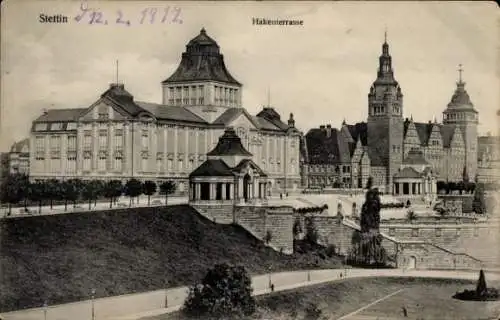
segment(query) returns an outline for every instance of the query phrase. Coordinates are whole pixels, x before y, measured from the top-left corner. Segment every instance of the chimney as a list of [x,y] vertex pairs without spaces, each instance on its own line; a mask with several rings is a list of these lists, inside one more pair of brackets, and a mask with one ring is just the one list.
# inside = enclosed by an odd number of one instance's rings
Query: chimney
[[42,109],[43,115],[47,115],[48,114],[48,110],[45,108]]
[[325,129],[325,125],[320,125],[320,129]]
[[332,136],[331,135],[332,128],[330,124],[329,123],[326,127],[326,135],[328,138]]

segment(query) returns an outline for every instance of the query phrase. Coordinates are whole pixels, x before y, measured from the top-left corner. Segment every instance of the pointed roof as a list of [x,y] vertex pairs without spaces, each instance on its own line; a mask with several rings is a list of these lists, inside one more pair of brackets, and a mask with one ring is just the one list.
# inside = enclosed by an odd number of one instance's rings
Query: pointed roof
[[245,149],[241,142],[240,137],[236,133],[234,129],[230,127],[226,129],[224,133],[219,139],[218,143],[215,148],[211,151],[207,153],[207,156],[220,156],[233,155],[252,156],[252,154]]
[[411,148],[403,161],[403,164],[414,165],[428,165],[430,164],[426,161],[422,151],[416,148]]
[[117,104],[121,107],[128,113],[133,116],[135,116],[142,112],[146,111],[137,105],[134,101],[133,95],[128,92],[124,87],[124,84],[112,83],[107,91],[101,94],[101,98],[108,99]]
[[230,167],[222,160],[218,159],[209,159],[205,161],[188,176],[191,177],[214,176],[234,176],[233,172],[232,172]]
[[26,138],[22,140],[14,143],[11,148],[10,151],[10,152],[15,153],[21,153],[24,147],[27,146],[29,151],[29,138]]
[[220,52],[219,47],[215,40],[208,36],[204,27],[197,36],[190,40],[186,47],[186,51],[182,55],[181,61],[175,72],[168,78],[161,83],[173,83],[199,81],[215,81],[240,86],[242,85],[230,74],[225,65],[223,56]]
[[249,166],[259,174],[260,175],[258,176],[265,177],[267,176],[265,172],[254,162],[250,159],[242,159],[239,164],[231,170],[238,172],[242,172],[240,171],[247,166]]

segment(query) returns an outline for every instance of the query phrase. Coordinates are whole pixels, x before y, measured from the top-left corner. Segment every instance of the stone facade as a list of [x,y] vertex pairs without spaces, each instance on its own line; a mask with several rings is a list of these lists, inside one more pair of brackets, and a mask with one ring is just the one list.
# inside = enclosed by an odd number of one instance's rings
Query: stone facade
[[[370,89],[368,96],[368,117],[366,122],[349,125],[343,122],[340,129],[333,128],[329,125],[310,130],[306,135],[307,163],[307,187],[337,186],[357,188],[362,187],[366,176],[372,176],[374,186],[384,193],[393,193],[393,177],[404,163],[411,149],[421,151],[437,180],[454,181],[462,181],[465,171],[471,181],[475,180],[477,168],[478,139],[477,135],[478,113],[474,108],[460,75],[459,81],[450,102],[443,112],[443,123],[439,123],[435,120],[424,123],[415,122],[412,117],[403,119],[403,95],[401,87],[395,79],[388,44],[383,42],[377,77]],[[348,168],[347,171],[339,171],[344,167]]]
[[30,159],[29,154],[29,139],[24,139],[20,141],[15,143],[14,143],[10,150],[8,154],[8,172],[12,174],[17,173],[25,174],[29,174],[29,163]]
[[[90,107],[79,109],[60,109],[48,110],[33,122],[30,138],[30,175],[32,179],[62,178],[99,179],[119,179],[126,180],[132,177],[143,180],[175,180],[178,193],[188,193],[188,174],[206,160],[206,153],[214,147],[226,128],[233,127],[245,146],[253,155],[252,160],[267,172],[272,189],[300,188],[300,132],[293,130],[295,123],[292,114],[287,122],[283,122],[279,114],[270,106],[266,106],[256,115],[250,115],[242,106],[242,86],[227,72],[218,44],[203,31],[188,43],[179,67],[169,78],[162,82],[163,98],[162,104],[138,101],[126,90],[124,84],[113,84]],[[200,67],[209,64],[208,68]]]

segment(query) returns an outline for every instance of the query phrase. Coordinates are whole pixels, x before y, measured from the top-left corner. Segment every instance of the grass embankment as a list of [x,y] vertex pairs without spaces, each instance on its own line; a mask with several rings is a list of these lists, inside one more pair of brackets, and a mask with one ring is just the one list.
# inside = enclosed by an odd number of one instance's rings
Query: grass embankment
[[[365,319],[404,319],[403,307],[406,307],[408,319],[432,319],[439,320],[448,319],[452,320],[459,319],[491,319],[500,313],[500,306],[491,302],[464,302],[452,298],[453,294],[466,288],[475,288],[475,281],[444,279],[406,278],[361,278],[350,279],[283,292],[278,292],[271,294],[257,297],[257,312],[252,316],[245,318],[245,320],[270,319],[281,320],[324,319],[336,319],[355,311],[377,300],[385,297],[401,289],[405,289],[361,311],[357,314]],[[145,320],[188,320],[180,312],[142,319]],[[320,311],[316,314],[319,318],[311,317],[315,309]],[[308,319],[306,310],[310,310]]]
[[0,221],[0,312],[41,306],[46,299],[50,305],[89,299],[91,290],[96,288],[96,298],[192,284],[200,279],[210,267],[217,263],[225,262],[244,265],[251,274],[310,268],[332,268],[341,264],[338,258],[327,258],[323,255],[307,253],[288,256],[271,250],[244,229],[235,225],[218,225],[201,216],[188,205],[166,207],[123,209],[110,211],[90,212],[6,219]]

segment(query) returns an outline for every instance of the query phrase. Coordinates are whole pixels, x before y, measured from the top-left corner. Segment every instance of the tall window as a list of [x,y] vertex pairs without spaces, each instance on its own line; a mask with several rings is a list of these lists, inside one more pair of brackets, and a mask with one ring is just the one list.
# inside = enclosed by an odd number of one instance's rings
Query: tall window
[[141,145],[142,143],[142,149],[144,150],[148,150],[149,148],[149,143],[148,130],[143,130],[142,133],[142,140]]
[[179,159],[178,164],[178,171],[183,171],[184,169],[184,164],[182,159]]
[[106,161],[107,159],[106,154],[105,152],[101,152],[99,153],[98,162],[98,170],[101,171],[105,171],[106,169]]
[[169,88],[169,99],[168,101],[169,105],[174,105],[175,93],[174,88],[170,87],[172,88]]
[[75,173],[76,171],[76,152],[70,152],[72,153],[68,154],[67,160],[66,171],[69,173]]
[[60,154],[61,142],[61,137],[59,136],[51,136],[50,141],[51,158],[59,158]]
[[176,105],[180,105],[182,101],[181,98],[182,94],[181,87],[176,87],[176,92],[175,97]]
[[148,157],[144,155],[142,157],[141,166],[141,170],[143,171],[147,171],[148,169]]
[[92,134],[90,130],[88,130],[84,132],[84,142],[83,144],[84,150],[91,150],[92,142]]
[[44,160],[45,158],[45,137],[43,136],[36,136],[35,140],[36,158],[38,160]]
[[184,87],[183,90],[183,104],[185,105],[189,104],[189,87]]
[[172,159],[168,159],[167,162],[167,167],[168,171],[171,171],[173,168],[173,161]]
[[99,131],[99,148],[100,150],[104,150],[107,149],[108,142],[107,144],[108,133],[107,129],[102,129],[100,130]]
[[201,84],[201,86],[198,86],[198,103],[201,105],[205,104],[204,103],[204,88]]
[[83,166],[83,170],[86,171],[90,171],[91,169],[91,163],[92,157],[90,152],[84,152]]
[[123,130],[121,129],[117,129],[115,132],[114,142],[115,150],[120,150],[120,152],[123,148]]
[[76,151],[76,136],[72,135],[67,137],[67,142],[68,148],[67,146],[68,151]]
[[122,162],[123,162],[121,151],[120,153],[115,154],[114,160],[114,164],[113,166],[116,171],[121,171],[123,170],[122,166]]

